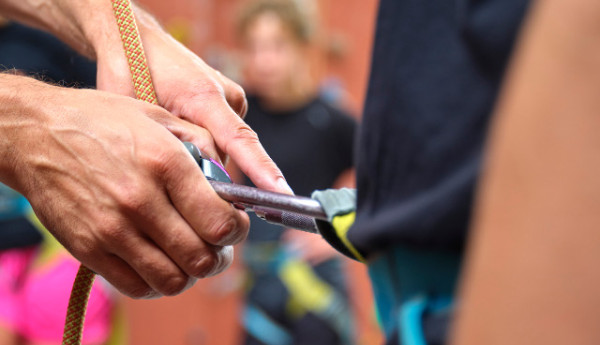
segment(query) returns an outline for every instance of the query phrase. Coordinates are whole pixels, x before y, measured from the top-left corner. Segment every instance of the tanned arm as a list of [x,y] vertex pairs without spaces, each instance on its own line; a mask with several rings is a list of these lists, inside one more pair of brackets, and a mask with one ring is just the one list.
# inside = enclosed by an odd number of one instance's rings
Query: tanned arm
[[453,343],[462,345],[481,344],[600,344],[600,338],[600,124],[600,2],[592,0],[544,0],[534,4],[519,42],[496,113],[477,208],[461,295],[461,300]]

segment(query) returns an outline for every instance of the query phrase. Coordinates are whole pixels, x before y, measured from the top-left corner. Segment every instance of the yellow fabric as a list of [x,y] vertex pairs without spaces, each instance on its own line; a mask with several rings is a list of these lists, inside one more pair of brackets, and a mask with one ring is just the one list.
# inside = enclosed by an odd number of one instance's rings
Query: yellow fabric
[[112,324],[110,337],[105,345],[124,345],[128,344],[129,335],[127,329],[127,321],[125,311],[123,307],[122,303],[116,302],[114,308],[112,318]]
[[56,240],[39,220],[33,211],[32,211],[27,214],[27,218],[32,225],[39,231],[43,238],[43,240],[40,245],[40,249],[39,253],[36,258],[35,262],[35,266],[38,267],[43,265],[51,261],[57,255],[65,250],[61,244]]
[[304,308],[298,299],[293,296],[290,296],[287,302],[286,307],[286,314],[291,316],[293,318],[297,319],[301,319],[307,312],[306,308]]
[[355,220],[355,211],[347,214],[334,217],[331,223],[338,237],[355,257],[358,261],[365,262],[364,258],[348,239],[347,234],[350,228],[353,224]]
[[322,312],[326,310],[333,300],[334,293],[333,289],[319,278],[308,264],[298,260],[289,260],[280,268],[280,277],[287,288],[293,301],[294,311],[297,315],[302,312],[296,308],[301,306],[305,311]]

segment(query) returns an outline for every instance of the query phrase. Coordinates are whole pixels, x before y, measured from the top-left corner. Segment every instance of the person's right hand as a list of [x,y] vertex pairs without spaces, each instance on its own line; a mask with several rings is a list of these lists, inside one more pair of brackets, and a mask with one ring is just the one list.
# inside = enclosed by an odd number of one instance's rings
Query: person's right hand
[[[149,68],[159,105],[178,117],[198,126],[205,128],[212,136],[218,155],[211,155],[211,158],[218,158],[225,162],[229,156],[241,170],[259,188],[287,194],[293,194],[281,172],[261,145],[258,136],[243,120],[247,110],[247,102],[242,88],[206,64],[202,59],[178,42],[161,28],[153,17],[138,7],[133,5]],[[86,26],[95,48],[98,68],[98,89],[124,95],[134,96],[135,94],[127,58],[123,49],[117,23],[114,18],[112,7],[107,2],[97,9],[96,15],[100,17],[104,16],[108,18],[93,27],[89,22]]]
[[162,108],[126,97],[93,90],[77,90],[54,87],[23,77],[0,75],[0,179],[26,196],[40,220],[69,251],[86,266],[104,277],[126,295],[139,298],[178,294],[193,283],[194,279],[216,274],[226,268],[232,260],[233,252],[230,246],[244,239],[248,228],[248,216],[219,198],[209,185],[193,159],[181,142],[166,129],[180,133],[195,144],[209,150],[213,142],[207,131],[175,117]]

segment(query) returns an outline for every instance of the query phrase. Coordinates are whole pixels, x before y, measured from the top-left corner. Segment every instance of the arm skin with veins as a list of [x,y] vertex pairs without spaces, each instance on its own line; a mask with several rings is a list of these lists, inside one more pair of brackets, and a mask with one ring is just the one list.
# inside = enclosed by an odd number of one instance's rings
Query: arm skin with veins
[[482,344],[600,344],[600,272],[598,268],[600,255],[600,2],[591,0],[547,0],[534,3],[520,39],[496,112],[484,175],[480,191],[466,268],[462,283],[460,306],[452,343],[461,345]]

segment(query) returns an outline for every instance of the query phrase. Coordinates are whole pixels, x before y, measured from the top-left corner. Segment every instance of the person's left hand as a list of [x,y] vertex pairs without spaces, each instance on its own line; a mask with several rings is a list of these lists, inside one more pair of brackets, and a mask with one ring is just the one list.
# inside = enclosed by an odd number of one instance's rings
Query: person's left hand
[[[136,9],[136,16],[159,103],[163,107],[174,115],[208,130],[214,139],[214,143],[198,143],[205,146],[199,147],[204,153],[217,153],[219,159],[224,162],[227,156],[231,157],[240,168],[258,187],[288,194],[292,193],[280,171],[262,147],[255,132],[242,120],[248,108],[244,92],[241,87],[210,67],[201,59],[163,31],[153,18],[142,10]],[[104,90],[126,95],[135,96],[128,65],[114,22],[115,30],[107,33],[103,40],[102,49],[95,49],[98,63],[98,88]],[[167,128],[182,141],[193,139],[186,131],[179,128]]]

